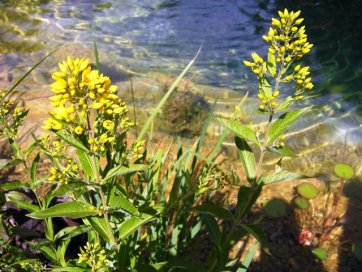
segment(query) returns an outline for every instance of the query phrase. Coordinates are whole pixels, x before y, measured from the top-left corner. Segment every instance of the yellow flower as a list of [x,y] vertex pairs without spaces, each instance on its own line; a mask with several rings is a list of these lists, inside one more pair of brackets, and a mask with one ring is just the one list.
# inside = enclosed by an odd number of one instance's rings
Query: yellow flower
[[46,130],[51,130],[51,129],[55,130],[59,130],[62,129],[63,125],[59,122],[56,120],[52,118],[47,119],[44,123],[44,126],[41,127]]
[[81,126],[77,126],[74,130],[74,132],[78,135],[82,134],[84,130]]
[[106,129],[110,131],[114,129],[114,122],[110,120],[105,120],[103,123],[103,127]]

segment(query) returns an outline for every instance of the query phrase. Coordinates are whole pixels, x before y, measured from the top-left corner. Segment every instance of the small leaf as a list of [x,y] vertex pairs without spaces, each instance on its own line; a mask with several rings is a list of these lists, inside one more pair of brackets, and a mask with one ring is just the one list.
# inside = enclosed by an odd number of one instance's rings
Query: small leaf
[[277,148],[279,149],[272,147],[266,147],[267,150],[273,153],[284,157],[288,157],[295,158],[297,155],[292,151],[288,149],[284,148]]
[[362,261],[362,241],[357,241],[353,243],[352,247],[352,251],[357,259],[357,260]]
[[259,179],[258,183],[269,184],[271,184],[287,180],[290,180],[305,179],[309,177],[295,173],[287,171],[281,171],[279,172],[274,174],[270,176],[261,176]]
[[32,163],[31,170],[31,179],[33,183],[36,181],[36,175],[38,166],[40,159],[40,153],[38,153],[34,159]]
[[90,182],[94,180],[96,175],[97,174],[95,174],[97,170],[95,169],[92,163],[92,158],[85,152],[79,149],[77,149],[78,158],[81,166],[84,171],[89,178],[90,178]]
[[9,197],[9,200],[14,203],[17,207],[23,209],[33,212],[39,211],[39,207],[28,202],[16,199],[17,198]]
[[256,254],[259,243],[260,242],[255,242],[251,249],[250,249],[248,253],[245,257],[242,262],[242,267],[238,268],[239,269],[235,272],[246,272],[251,263],[253,258],[255,255]]
[[146,165],[138,164],[134,164],[129,167],[123,166],[122,165],[114,167],[115,168],[110,169],[106,175],[103,179],[103,181],[105,181],[116,176],[120,176],[125,175],[131,173],[143,171],[146,169]]
[[289,126],[299,119],[302,115],[306,114],[312,107],[307,107],[305,108],[296,110],[282,114],[275,122],[273,122],[270,128],[268,136],[268,145],[272,145],[275,140],[287,130]]
[[263,249],[266,253],[270,254],[267,245],[267,239],[264,232],[258,226],[254,224],[240,224],[241,228],[245,229],[248,233],[255,237],[261,245]]
[[268,200],[264,207],[264,210],[267,215],[274,218],[283,217],[287,212],[287,207],[286,203],[282,200],[280,199],[275,198]]
[[70,145],[85,152],[89,152],[85,146],[78,140],[73,137],[69,132],[66,132],[62,130],[58,130],[60,131],[53,132],[57,135],[63,140],[69,144]]
[[343,179],[349,179],[353,177],[354,175],[354,170],[350,165],[342,163],[338,163],[340,164],[336,164],[334,168],[334,173],[339,177]]
[[[67,236],[66,238],[68,239],[72,237],[76,236],[89,231],[91,229],[90,226],[82,225],[78,226],[72,226],[66,227],[60,230],[54,237],[54,241],[55,241],[65,236]],[[68,234],[72,234],[70,236],[69,238]]]
[[111,242],[113,238],[111,231],[108,227],[106,222],[105,219],[106,218],[92,216],[82,220],[86,221],[84,222],[89,222],[89,223],[96,232],[100,235],[101,235],[104,240],[108,242]]
[[237,209],[237,213],[238,213],[240,218],[242,218],[248,213],[250,209],[254,204],[259,196],[261,192],[263,184],[260,185],[251,187],[240,186],[238,193]]
[[268,59],[267,66],[270,73],[273,77],[276,75],[276,61],[274,53],[268,52]]
[[287,96],[289,97],[286,97],[284,101],[277,107],[276,111],[279,112],[288,110],[288,109],[292,104],[294,101],[294,100],[291,96]]
[[321,247],[320,247],[318,248],[317,248],[313,250],[312,251],[312,252],[316,257],[318,260],[323,261],[327,259],[328,255],[328,253],[326,249]]
[[297,197],[294,199],[294,203],[298,208],[303,209],[307,209],[309,206],[309,201],[306,199],[302,197]]
[[299,185],[298,184],[297,189],[298,193],[303,197],[307,199],[312,199],[316,198],[319,192],[319,191],[313,184],[309,183],[303,183]]
[[121,209],[133,215],[135,214],[139,214],[138,210],[137,209],[128,199],[121,195],[117,195],[119,196],[115,196],[110,199],[109,207],[114,210],[118,210]]
[[216,118],[217,121],[239,137],[243,139],[248,140],[254,143],[258,146],[260,147],[261,145],[253,130],[251,129],[247,126],[238,122],[238,121],[232,119],[228,120],[224,120],[219,118]]
[[252,150],[245,140],[241,138],[236,136],[235,141],[236,145],[240,152],[240,156],[246,173],[247,178],[249,182],[254,182],[256,178],[256,167],[254,154]]
[[141,226],[152,220],[154,217],[154,215],[144,213],[139,216],[141,217],[132,217],[125,221],[120,224],[119,229],[119,239],[123,239],[129,236]]
[[10,182],[0,183],[0,189],[3,190],[8,191],[6,190],[11,190],[23,188],[29,188],[29,185],[21,181],[12,181]]
[[201,214],[207,214],[212,216],[221,218],[225,220],[231,220],[233,219],[233,215],[229,211],[222,207],[216,204],[211,203],[208,203],[198,206],[192,208],[192,210]]
[[58,204],[44,210],[39,211],[28,214],[29,217],[37,219],[43,219],[53,217],[62,217],[77,218],[81,218],[98,214],[98,212],[94,206],[81,202],[75,201],[73,202],[67,202]]

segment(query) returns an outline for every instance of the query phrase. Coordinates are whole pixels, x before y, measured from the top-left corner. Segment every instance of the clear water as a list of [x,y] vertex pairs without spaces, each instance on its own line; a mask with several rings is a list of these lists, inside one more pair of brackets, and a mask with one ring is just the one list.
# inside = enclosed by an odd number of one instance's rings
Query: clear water
[[[26,0],[4,1],[0,2],[0,23],[1,27],[0,42],[0,78],[9,80],[17,76],[15,68],[33,63],[52,49],[75,43],[81,43],[91,48],[96,39],[99,51],[112,54],[112,60],[116,63],[121,63],[125,59],[131,59],[130,68],[139,72],[152,71],[178,74],[195,54],[203,42],[202,52],[189,76],[196,82],[217,87],[224,87],[242,92],[255,89],[255,79],[243,65],[242,60],[249,59],[251,51],[266,52],[266,43],[260,38],[269,28],[270,17],[285,7],[291,10],[301,9],[309,35],[309,40],[316,45],[311,54],[305,59],[306,63],[312,66],[316,92],[322,94],[313,102],[319,105],[327,105],[323,114],[325,121],[333,123],[337,128],[337,137],[349,133],[350,140],[361,140],[362,44],[362,30],[361,1],[345,1],[331,0],[327,1],[227,0],[115,0],[111,1],[77,0],[40,0],[36,1]],[[12,75],[6,74],[11,70],[15,71]]]

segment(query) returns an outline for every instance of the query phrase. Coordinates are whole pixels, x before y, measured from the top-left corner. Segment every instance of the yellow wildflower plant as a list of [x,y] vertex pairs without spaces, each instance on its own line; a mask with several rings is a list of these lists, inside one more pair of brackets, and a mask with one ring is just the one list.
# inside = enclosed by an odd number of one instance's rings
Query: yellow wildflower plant
[[[279,18],[271,18],[271,25],[267,34],[262,37],[269,44],[268,53],[268,59],[266,63],[257,53],[253,52],[251,56],[254,62],[244,61],[244,64],[251,69],[254,74],[259,78],[259,92],[258,96],[261,101],[259,108],[260,111],[273,114],[277,111],[285,108],[286,103],[290,103],[304,98],[303,92],[312,90],[313,86],[311,82],[309,67],[302,67],[299,65],[295,66],[293,73],[283,77],[283,76],[293,62],[302,58],[305,54],[309,53],[313,45],[308,42],[305,27],[301,25],[303,18],[299,18],[301,11],[289,11],[286,9],[283,11],[278,11]],[[295,94],[285,103],[278,104],[277,100],[279,93],[280,82],[289,82],[293,80],[296,83]],[[271,78],[275,81],[274,91],[271,85]]]

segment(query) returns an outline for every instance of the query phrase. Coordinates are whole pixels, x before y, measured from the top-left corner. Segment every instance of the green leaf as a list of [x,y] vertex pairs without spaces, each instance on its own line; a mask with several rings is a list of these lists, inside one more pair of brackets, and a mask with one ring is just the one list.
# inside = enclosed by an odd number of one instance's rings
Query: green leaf
[[270,128],[268,136],[268,145],[272,145],[275,140],[280,136],[287,130],[289,126],[299,119],[302,115],[306,114],[313,107],[307,107],[305,108],[296,110],[282,114],[275,122],[273,122]]
[[267,202],[264,206],[264,210],[267,215],[275,218],[284,216],[287,212],[287,206],[285,202],[285,201],[282,200],[277,198],[273,198],[268,201]]
[[254,203],[255,203],[261,192],[263,184],[260,185],[251,187],[240,186],[238,193],[238,197],[237,206],[236,208],[240,218],[242,218],[247,214]]
[[216,118],[217,121],[239,137],[243,139],[248,140],[254,143],[260,147],[261,145],[253,130],[252,130],[247,126],[238,122],[238,121],[232,119],[228,120],[224,120],[219,118]]
[[276,74],[276,61],[274,53],[272,53],[268,52],[268,58],[267,67],[270,73],[274,78]]
[[240,226],[250,234],[256,238],[261,245],[263,249],[266,253],[270,254],[267,245],[267,239],[265,234],[257,225],[253,224],[241,224]]
[[287,96],[289,97],[286,97],[284,101],[277,107],[276,112],[286,111],[291,106],[294,101],[294,100],[291,96]]
[[362,241],[357,241],[353,243],[352,247],[352,251],[357,259],[357,260],[362,261]]
[[305,182],[306,183],[301,183],[301,184],[297,186],[297,190],[299,194],[303,197],[307,199],[312,199],[317,197],[319,192],[319,190],[313,184]]
[[215,219],[215,218],[209,215],[204,214],[203,216],[202,214],[202,220],[206,226],[208,233],[209,231],[209,236],[211,240],[215,245],[220,246],[222,241],[221,232],[219,228],[218,224]]
[[102,236],[102,237],[105,241],[110,242],[113,240],[113,235],[111,232],[112,230],[108,228],[107,224],[104,217],[92,217],[94,216],[83,219],[86,223],[88,221],[89,223],[92,227],[98,234]]
[[170,260],[169,261],[151,264],[158,271],[166,272],[169,271],[176,271],[183,270],[193,272],[205,272],[207,271],[203,265],[197,262],[194,262],[179,258],[174,258]]
[[322,261],[326,260],[328,256],[328,251],[324,248],[321,247],[317,248],[313,250],[312,251],[312,252],[316,257],[318,260]]
[[53,190],[50,195],[50,198],[61,196],[63,196],[65,195],[72,190],[77,189],[84,187],[88,186],[87,185],[86,183],[79,181],[72,181],[71,183],[65,184],[61,184],[58,188]]
[[133,215],[135,214],[139,214],[139,213],[136,207],[125,197],[121,195],[119,195],[111,198],[109,203],[109,207],[114,210],[118,210],[121,209]]
[[254,182],[256,178],[256,167],[254,154],[252,150],[248,144],[245,140],[239,137],[235,137],[235,141],[236,145],[240,152],[240,156],[246,173],[247,179],[250,182]]
[[29,188],[29,185],[21,181],[12,181],[10,182],[0,183],[0,189],[3,190],[7,191],[8,190],[12,190],[16,189],[25,188],[25,189]]
[[96,169],[94,169],[94,166],[92,162],[92,158],[85,152],[79,149],[77,149],[77,153],[80,164],[82,168],[86,174],[90,179],[90,182],[94,180],[96,175]]
[[297,197],[294,199],[294,203],[298,208],[303,209],[307,209],[309,206],[309,201],[306,199],[302,197]]
[[309,177],[295,173],[287,171],[281,171],[279,172],[274,174],[270,176],[261,176],[258,181],[258,183],[269,184],[271,184],[287,180],[308,179]]
[[55,263],[57,263],[58,262],[55,250],[54,249],[47,246],[43,246],[38,249],[50,260]]
[[103,179],[103,182],[107,180],[116,176],[120,176],[136,172],[144,171],[147,168],[146,165],[138,164],[134,164],[129,167],[123,166],[122,165],[118,166],[115,167],[109,170],[106,175]]
[[271,97],[272,95],[272,88],[270,83],[267,77],[265,77],[259,80],[259,92],[265,96],[267,97]]
[[12,160],[6,159],[0,159],[0,169],[1,169],[5,167],[10,164],[11,164]]
[[144,213],[137,217],[132,217],[125,221],[120,224],[119,229],[119,239],[124,239],[130,235],[135,231],[141,226],[152,220],[154,217],[154,215]]
[[66,239],[69,239],[76,236],[89,231],[91,229],[90,226],[82,225],[78,225],[80,226],[72,226],[66,227],[60,230],[54,237],[54,241],[55,241],[66,236],[67,236]]
[[100,62],[98,49],[97,46],[95,38],[93,41],[94,49],[94,54],[96,62],[96,66],[98,71],[101,71],[101,66]]
[[294,158],[298,156],[292,151],[288,149],[284,148],[277,148],[279,149],[272,147],[266,147],[267,151],[269,151],[280,156],[287,157],[289,157]]
[[17,207],[23,209],[33,212],[39,211],[39,207],[28,202],[16,199],[17,198],[9,197],[9,200],[14,203]]
[[90,152],[87,149],[79,140],[75,139],[71,133],[61,130],[54,132],[59,137],[70,145],[85,152]]
[[343,179],[349,179],[353,177],[354,175],[354,170],[350,165],[342,163],[338,163],[340,164],[336,164],[334,168],[334,173],[339,177]]
[[74,267],[70,267],[69,265],[68,267],[64,267],[54,268],[53,267],[51,271],[54,272],[81,272],[88,271],[84,269],[86,268]]
[[33,183],[36,181],[36,175],[38,166],[40,159],[40,153],[38,153],[34,159],[32,163],[31,170],[31,179]]
[[229,211],[222,207],[216,204],[212,203],[208,203],[198,206],[192,208],[192,211],[199,212],[197,213],[210,215],[212,216],[221,218],[225,220],[233,220],[233,216]]
[[251,262],[257,251],[257,250],[259,243],[260,242],[255,242],[251,249],[249,251],[247,255],[243,260],[242,263],[242,267],[237,270],[236,272],[246,272],[251,263]]
[[89,204],[81,202],[75,201],[71,202],[67,202],[58,204],[44,210],[39,211],[28,214],[29,217],[37,219],[43,219],[53,217],[67,217],[75,219],[76,218],[82,218],[84,217],[97,215],[98,213],[97,209],[93,206]]

